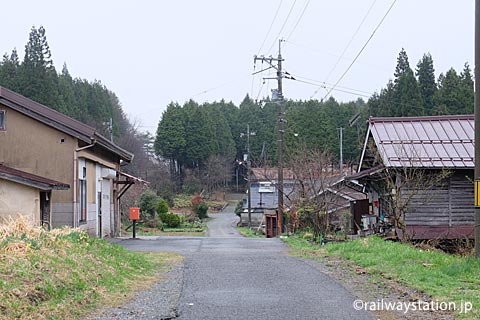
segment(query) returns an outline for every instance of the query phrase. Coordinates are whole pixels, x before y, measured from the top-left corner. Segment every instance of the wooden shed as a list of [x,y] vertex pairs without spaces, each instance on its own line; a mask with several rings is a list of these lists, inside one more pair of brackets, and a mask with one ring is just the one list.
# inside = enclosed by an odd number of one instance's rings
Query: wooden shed
[[474,115],[449,115],[441,116],[394,118],[370,118],[358,173],[348,177],[364,184],[369,198],[369,214],[377,217],[379,222],[397,215],[399,209],[392,205],[392,199],[403,202],[405,206],[402,221],[405,227],[402,231],[396,224],[397,235],[401,237],[407,236],[414,239],[455,238],[472,238],[474,227],[473,182],[474,166]]

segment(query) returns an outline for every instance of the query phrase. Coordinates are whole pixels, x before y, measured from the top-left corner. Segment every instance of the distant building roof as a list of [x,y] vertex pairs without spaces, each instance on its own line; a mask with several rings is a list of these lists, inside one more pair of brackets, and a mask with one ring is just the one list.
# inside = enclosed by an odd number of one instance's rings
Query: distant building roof
[[[295,180],[312,179],[316,180],[333,179],[337,179],[341,177],[340,173],[338,168],[333,168],[330,166],[326,166],[322,172],[305,172],[298,170],[293,170],[289,168],[283,168],[283,176],[284,180]],[[252,173],[254,181],[276,181],[278,177],[278,168],[251,168]]]
[[121,148],[100,134],[93,128],[81,122],[71,118],[50,108],[25,97],[19,94],[0,86],[0,103],[5,105],[25,115],[72,136],[88,144],[94,141],[103,148],[117,155],[123,160],[130,162],[133,158],[133,154]]
[[[262,181],[276,181],[278,176],[278,168],[252,168],[251,170],[254,177],[253,180]],[[283,171],[283,178],[287,180],[293,180],[294,178],[294,173],[289,169],[284,168]]]
[[411,117],[395,118],[370,118],[368,122],[368,129],[365,144],[360,162],[360,169],[364,159],[369,137],[372,136],[382,161],[385,167],[416,167],[439,168],[474,168],[474,115],[449,115],[447,116]]
[[51,189],[60,190],[65,190],[71,187],[67,184],[46,178],[15,169],[4,165],[0,163],[0,179],[3,179],[32,187],[42,190],[53,190]]

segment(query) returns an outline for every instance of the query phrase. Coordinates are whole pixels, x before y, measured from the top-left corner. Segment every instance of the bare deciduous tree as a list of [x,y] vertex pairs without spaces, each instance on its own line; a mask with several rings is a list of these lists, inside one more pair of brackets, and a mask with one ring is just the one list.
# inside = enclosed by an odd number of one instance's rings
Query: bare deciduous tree
[[[428,205],[434,198],[439,189],[444,187],[452,172],[444,168],[433,168],[429,167],[424,158],[412,147],[403,145],[397,147],[396,154],[399,155],[397,161],[402,165],[396,166],[383,167],[376,175],[376,181],[377,191],[382,200],[387,213],[392,217],[395,227],[399,229],[402,234],[402,239],[407,241],[413,238],[415,234],[408,234],[405,219],[407,213],[412,212],[414,205]],[[384,165],[381,156],[372,144],[369,149],[373,150],[374,163],[378,165]]]
[[313,233],[314,238],[317,240],[326,235],[329,229],[330,219],[329,211],[337,204],[338,198],[335,190],[331,189],[341,178],[340,174],[332,169],[332,158],[328,153],[316,150],[299,149],[290,158],[289,164],[294,176],[295,184],[294,193],[290,195],[292,206],[290,218],[293,230],[298,229],[310,229]]

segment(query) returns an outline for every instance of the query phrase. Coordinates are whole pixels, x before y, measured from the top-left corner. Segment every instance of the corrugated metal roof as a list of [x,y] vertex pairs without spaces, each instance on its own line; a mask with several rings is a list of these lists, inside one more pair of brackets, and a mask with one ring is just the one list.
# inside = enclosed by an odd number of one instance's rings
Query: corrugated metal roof
[[66,190],[71,187],[67,184],[50,179],[39,176],[15,169],[7,166],[0,163],[0,178],[36,188],[42,190],[53,190],[51,189],[60,190]]
[[474,168],[474,115],[449,115],[447,116],[413,117],[393,118],[370,118],[367,139],[370,133],[375,142],[384,165],[388,167],[418,167],[441,168]]

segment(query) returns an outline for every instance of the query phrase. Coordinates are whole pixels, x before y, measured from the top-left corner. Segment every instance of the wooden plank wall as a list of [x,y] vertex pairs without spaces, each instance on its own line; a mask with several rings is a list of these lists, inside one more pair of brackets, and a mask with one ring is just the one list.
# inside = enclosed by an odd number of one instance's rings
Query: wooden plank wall
[[405,218],[406,225],[442,226],[451,226],[471,224],[474,223],[473,188],[473,184],[467,177],[473,177],[473,170],[456,170],[444,185],[437,186],[425,192],[419,192],[413,196],[409,204],[408,211]]

